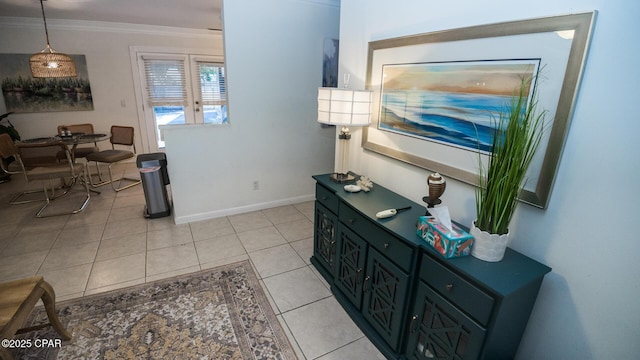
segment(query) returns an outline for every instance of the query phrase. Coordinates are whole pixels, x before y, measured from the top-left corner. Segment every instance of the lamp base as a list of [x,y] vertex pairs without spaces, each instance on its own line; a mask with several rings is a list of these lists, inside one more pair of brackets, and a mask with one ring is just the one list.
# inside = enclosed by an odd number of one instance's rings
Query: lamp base
[[330,175],[330,180],[337,183],[346,183],[355,181],[355,177],[351,174],[347,173],[334,173]]

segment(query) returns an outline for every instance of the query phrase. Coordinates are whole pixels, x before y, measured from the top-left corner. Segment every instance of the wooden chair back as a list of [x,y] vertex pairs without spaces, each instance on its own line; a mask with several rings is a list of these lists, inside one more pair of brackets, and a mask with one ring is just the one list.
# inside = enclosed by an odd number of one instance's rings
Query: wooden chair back
[[15,157],[17,151],[14,143],[10,135],[6,133],[2,133],[0,136],[0,157],[3,160],[9,159],[11,157]]
[[18,159],[21,163],[24,169],[39,167],[44,167],[58,165],[61,163],[60,154],[65,154],[66,162],[72,163],[69,149],[66,144],[60,141],[45,143],[18,143],[16,146],[18,153]]
[[135,153],[134,134],[134,127],[118,126],[112,126],[111,129],[111,139],[110,139],[112,146],[115,145],[133,146]]

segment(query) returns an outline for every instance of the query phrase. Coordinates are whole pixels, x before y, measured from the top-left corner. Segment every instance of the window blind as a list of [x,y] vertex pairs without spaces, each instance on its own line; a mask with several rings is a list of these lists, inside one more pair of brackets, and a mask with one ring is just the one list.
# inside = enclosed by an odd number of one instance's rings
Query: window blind
[[226,105],[227,100],[226,91],[225,73],[223,64],[218,64],[201,62],[197,62],[198,68],[198,72],[200,75],[202,105]]
[[187,106],[187,98],[185,72],[185,61],[178,59],[143,59],[147,87],[146,88],[148,101],[150,106]]

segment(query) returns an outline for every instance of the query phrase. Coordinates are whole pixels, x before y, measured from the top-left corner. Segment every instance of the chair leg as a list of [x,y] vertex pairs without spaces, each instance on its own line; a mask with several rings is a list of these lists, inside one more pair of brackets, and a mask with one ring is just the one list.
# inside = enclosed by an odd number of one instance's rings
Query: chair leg
[[48,195],[48,190],[46,184],[46,182],[44,182],[43,185],[43,192],[46,198],[45,203],[38,211],[35,216],[38,218],[47,217],[42,215],[45,210],[49,205],[51,201]]
[[88,176],[89,180],[89,183],[91,187],[96,188],[110,183],[111,181],[102,179],[102,176],[99,164],[96,160],[95,164],[96,168],[96,174],[98,177],[98,182],[96,183],[93,182],[93,176],[90,172]]
[[[113,179],[112,168],[113,164],[109,164],[108,168],[110,181],[112,187],[114,191],[119,192],[119,191],[127,189],[140,184],[141,183],[141,179],[137,179],[125,177],[124,176],[117,179]],[[115,184],[115,180],[116,181],[120,182],[124,180],[133,182],[131,184],[124,186],[123,186],[116,188],[114,184]]]
[[[17,194],[8,202],[12,205],[18,205],[45,201],[45,199],[19,200],[19,199],[27,195],[39,193],[44,192],[41,190],[28,190]],[[61,185],[52,189],[57,190],[65,190],[61,194],[52,196],[51,200],[61,197],[67,194],[72,184],[68,185],[64,182],[64,179],[60,179],[61,181]]]
[[41,298],[44,304],[47,314],[49,321],[54,329],[56,330],[63,340],[70,340],[71,336],[64,327],[60,321],[56,313],[55,306],[55,293],[53,289],[50,284],[43,280],[38,286],[44,291]]
[[[50,205],[51,201],[57,198],[49,198],[48,194],[48,190],[45,183],[43,191],[44,191],[46,199],[46,203],[36,214],[36,218],[42,218],[63,215],[67,215],[76,214],[80,212],[84,211],[90,200],[90,195],[88,182],[86,178],[86,172],[83,171],[82,174],[78,174],[77,176],[84,176],[83,184],[86,191],[86,195],[81,206],[78,208],[69,212],[62,212],[51,214],[43,215],[46,208]],[[77,182],[77,178],[73,178],[71,184],[67,192],[70,191],[72,186]]]
[[[132,187],[140,184],[142,179],[129,178],[124,176],[116,179],[113,178],[112,167],[115,163],[109,163],[108,168],[109,180],[102,180],[99,168],[96,161],[96,166],[98,169],[98,174],[101,181],[97,183],[93,183],[93,180],[91,176],[89,176],[91,186],[95,188],[106,185],[106,184],[110,184],[114,191],[118,192]],[[117,187],[115,185],[116,182],[120,182],[124,180],[133,182],[125,186]]]
[[[104,180],[102,177],[102,175],[99,164],[96,160],[95,164],[96,166],[96,171],[98,176],[98,180],[101,182],[105,181]],[[91,174],[88,175],[91,176]]]

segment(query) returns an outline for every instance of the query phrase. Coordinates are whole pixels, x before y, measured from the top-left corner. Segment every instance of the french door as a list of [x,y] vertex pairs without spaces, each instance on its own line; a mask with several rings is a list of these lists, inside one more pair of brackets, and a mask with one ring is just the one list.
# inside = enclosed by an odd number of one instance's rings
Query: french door
[[165,143],[159,126],[168,125],[197,124],[228,124],[227,111],[225,71],[224,64],[218,56],[201,56],[182,54],[137,53],[143,104],[144,122],[150,152],[163,151]]

